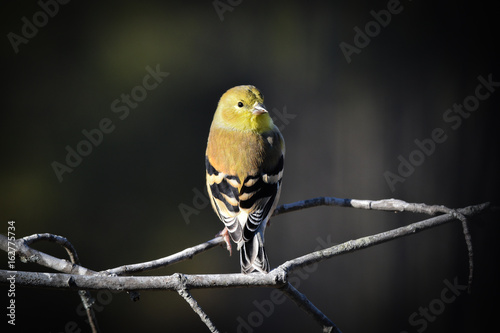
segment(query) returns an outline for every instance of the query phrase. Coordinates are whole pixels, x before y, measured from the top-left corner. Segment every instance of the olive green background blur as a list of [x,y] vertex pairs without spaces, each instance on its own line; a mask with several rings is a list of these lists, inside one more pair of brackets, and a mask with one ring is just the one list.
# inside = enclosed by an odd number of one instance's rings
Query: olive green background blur
[[[266,105],[282,130],[287,146],[281,204],[321,196],[364,199],[400,198],[407,201],[461,207],[488,201],[499,204],[499,139],[498,120],[500,89],[490,94],[455,130],[442,118],[447,110],[475,93],[479,75],[499,83],[498,58],[498,10],[481,2],[428,3],[402,0],[401,11],[348,62],[339,46],[342,41],[354,45],[355,27],[362,29],[375,18],[369,13],[387,8],[388,1],[314,2],[263,2],[244,1],[219,16],[211,1],[170,4],[164,1],[89,3],[73,1],[63,5],[16,53],[7,36],[11,32],[20,35],[25,20],[43,19],[40,5],[33,1],[2,4],[2,94],[0,186],[0,233],[7,233],[7,220],[15,220],[17,237],[46,232],[68,237],[77,250],[83,266],[98,270],[159,258],[211,239],[223,226],[211,209],[196,193],[204,190],[204,152],[210,123],[220,96],[232,86],[252,83],[264,93]],[[462,291],[448,304],[441,300],[447,281],[465,285],[468,274],[467,252],[459,222],[327,261],[294,279],[303,293],[345,332],[481,332],[491,325],[498,313],[498,215],[488,214],[470,222],[475,255],[475,281],[471,296]],[[321,247],[388,230],[423,219],[423,215],[330,208],[311,209],[276,217],[266,233],[266,246],[272,267]],[[222,332],[320,332],[320,326],[289,300],[269,307],[271,289],[256,288],[193,291],[193,295]],[[174,292],[142,292],[140,302],[131,302],[126,294],[95,293],[98,307],[97,317],[103,332],[203,332],[208,331],[186,303]],[[17,288],[15,332],[39,332],[90,331],[79,311],[79,298],[75,292]],[[229,256],[223,248],[213,249],[190,260],[149,274],[239,272],[238,255]],[[67,145],[73,149],[106,117],[115,128],[59,182],[51,164],[55,161],[66,165]],[[447,137],[392,191],[384,176],[387,171],[398,174],[399,156],[418,158],[416,140],[429,139],[434,128],[442,128]],[[124,94],[139,93],[148,67],[170,73],[121,120],[124,111],[114,113],[111,105]],[[58,246],[44,243],[35,247],[60,258],[66,255]],[[48,271],[43,267],[16,262],[17,270]],[[418,313],[431,305],[430,320]],[[191,208],[188,218],[183,217],[178,206]],[[0,268],[7,269],[7,255],[2,255]],[[1,309],[7,307],[7,296],[2,297]],[[3,309],[0,324],[7,327]]]

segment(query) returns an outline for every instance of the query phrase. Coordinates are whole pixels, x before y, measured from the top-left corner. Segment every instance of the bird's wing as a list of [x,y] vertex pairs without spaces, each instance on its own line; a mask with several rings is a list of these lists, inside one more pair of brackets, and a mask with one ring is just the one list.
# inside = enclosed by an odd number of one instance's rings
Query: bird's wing
[[260,174],[253,176],[248,176],[243,183],[239,193],[239,197],[240,201],[239,205],[240,209],[248,217],[243,230],[243,239],[245,242],[253,238],[256,232],[265,228],[265,224],[273,212],[279,199],[281,188],[281,183],[283,171],[283,156],[281,156],[277,164],[271,169],[267,171],[265,170]]
[[238,189],[240,185],[238,177],[225,174],[216,170],[210,162],[207,156],[205,161],[206,167],[206,174],[207,190],[213,207],[217,214],[228,230],[231,237],[234,242],[237,243],[242,239],[242,228],[239,223],[238,216],[239,212],[240,214]]

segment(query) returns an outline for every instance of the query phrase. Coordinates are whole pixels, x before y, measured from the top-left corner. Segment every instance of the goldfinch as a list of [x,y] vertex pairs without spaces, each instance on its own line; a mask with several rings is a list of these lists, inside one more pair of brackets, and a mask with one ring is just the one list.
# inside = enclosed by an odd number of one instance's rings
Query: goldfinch
[[270,266],[264,247],[264,230],[278,202],[280,194],[283,171],[285,150],[284,140],[280,132],[273,122],[263,103],[263,96],[257,88],[251,85],[244,85],[231,88],[223,94],[219,102],[211,125],[206,152],[206,184],[212,207],[225,226],[221,233],[231,253],[230,237],[240,252],[241,273],[261,272],[265,273],[269,272]]

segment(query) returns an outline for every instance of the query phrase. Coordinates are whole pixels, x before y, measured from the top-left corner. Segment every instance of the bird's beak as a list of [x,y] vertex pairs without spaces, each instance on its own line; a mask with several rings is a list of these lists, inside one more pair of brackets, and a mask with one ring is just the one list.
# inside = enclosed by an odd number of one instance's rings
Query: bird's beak
[[254,106],[252,113],[256,115],[260,115],[264,113],[265,113],[269,112],[266,110],[264,105],[259,103],[256,103]]

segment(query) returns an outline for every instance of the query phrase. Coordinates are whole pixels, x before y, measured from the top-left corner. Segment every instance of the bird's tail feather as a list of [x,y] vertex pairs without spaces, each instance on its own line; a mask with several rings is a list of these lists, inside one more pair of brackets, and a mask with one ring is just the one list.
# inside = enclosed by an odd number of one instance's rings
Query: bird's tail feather
[[267,256],[264,246],[262,238],[260,233],[256,233],[253,238],[242,244],[240,251],[240,258],[241,272],[245,274],[255,272],[260,272],[265,273],[269,272],[270,268],[269,262]]

